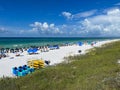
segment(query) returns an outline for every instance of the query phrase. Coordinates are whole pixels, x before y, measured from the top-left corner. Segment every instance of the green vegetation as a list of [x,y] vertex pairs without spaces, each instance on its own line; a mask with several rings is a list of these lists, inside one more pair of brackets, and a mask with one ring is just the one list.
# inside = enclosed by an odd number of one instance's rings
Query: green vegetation
[[117,63],[120,58],[120,42],[117,42],[113,43],[104,45],[100,48],[95,48],[91,50],[85,55],[71,57],[71,55],[68,59],[67,58],[68,62],[60,64],[56,66],[49,66],[43,69],[42,69],[35,71],[35,73],[28,75],[24,77],[14,78],[6,78],[0,79],[0,89],[3,90],[119,90],[120,88],[120,64]]

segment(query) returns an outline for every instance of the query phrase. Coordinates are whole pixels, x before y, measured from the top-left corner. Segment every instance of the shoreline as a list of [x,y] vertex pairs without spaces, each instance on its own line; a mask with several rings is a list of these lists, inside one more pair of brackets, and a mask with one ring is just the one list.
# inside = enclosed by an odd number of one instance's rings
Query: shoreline
[[[96,47],[99,47],[103,45],[103,44],[110,43],[115,41],[119,41],[120,39],[113,39],[115,40],[110,40],[97,42],[94,46],[89,45],[85,45],[85,44],[81,46],[77,45],[68,46],[64,46],[60,47],[60,49],[51,50],[48,52],[39,52],[39,54],[29,55],[28,54],[28,53],[24,51],[25,52],[21,53],[21,56],[16,57],[15,54],[11,53],[9,54],[10,57],[9,57],[4,58],[0,59],[0,78],[4,76],[5,77],[14,77],[12,73],[12,68],[15,67],[26,65],[28,60],[41,59],[45,60],[49,60],[51,62],[50,65],[55,65],[61,63],[65,60],[64,57],[69,57],[67,56],[74,55],[85,54],[86,52],[86,50]],[[78,53],[78,49],[79,50],[83,51],[80,53]],[[11,57],[15,57],[12,59],[9,58]]]
[[49,44],[50,45],[54,45],[56,44],[63,45],[67,42],[68,43],[76,43],[80,41],[83,42],[89,41],[87,42],[91,41],[89,42],[94,41],[100,41],[107,40],[120,39],[117,37],[55,37],[57,38],[53,37],[48,37],[50,38],[46,37],[38,37],[34,38],[30,37],[25,38],[23,37],[14,37],[16,38],[11,37],[7,38],[8,37],[4,37],[0,38],[0,48],[7,48],[12,49],[21,48],[25,48],[33,46],[41,47],[39,46],[45,46]]

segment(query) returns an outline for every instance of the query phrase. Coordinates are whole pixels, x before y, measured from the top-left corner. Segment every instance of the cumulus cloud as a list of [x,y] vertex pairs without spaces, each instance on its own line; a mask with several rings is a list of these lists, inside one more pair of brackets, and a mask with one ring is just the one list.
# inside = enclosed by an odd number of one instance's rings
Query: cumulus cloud
[[66,18],[69,19],[73,19],[72,18],[73,15],[69,12],[65,12],[67,11],[63,12],[62,11],[62,15]]
[[46,22],[43,23],[39,22],[35,22],[32,24],[29,25],[32,27],[32,30],[29,30],[33,32],[37,31],[41,34],[61,34],[63,32],[61,31],[60,31],[58,27],[54,26],[56,25],[52,23],[53,24],[49,24]]
[[114,16],[119,16],[120,14],[120,9],[116,8],[116,9],[109,10],[107,13],[107,15]]
[[[100,37],[104,36],[108,37],[115,36],[120,36],[120,9],[119,8],[115,8],[111,9],[107,9],[106,12],[102,13],[102,14],[90,17],[87,17],[88,16],[90,16],[86,14],[86,16],[86,18],[84,19],[77,18],[80,19],[76,22],[75,20],[74,23],[73,23],[69,25],[70,24],[65,24],[56,26],[56,25],[52,23],[53,24],[49,24],[46,22],[43,23],[39,22],[35,22],[29,26],[33,27],[32,28],[31,32],[38,32],[39,30],[39,33],[44,34],[52,34],[50,35],[57,34],[61,34],[63,36],[75,36],[88,37],[86,36],[91,37]],[[68,14],[69,18],[72,17],[72,19],[74,15],[70,14]],[[83,17],[81,16],[83,15],[79,16],[79,17]],[[84,14],[83,16],[85,16]]]
[[[91,9],[91,14],[88,14],[88,12],[83,13],[79,14],[74,14],[74,15],[68,12],[64,12],[63,15],[68,19],[70,19],[74,21],[72,23],[60,25],[56,25],[53,23],[49,24],[46,22],[43,23],[39,22],[34,22],[33,24],[29,24],[31,25],[29,26],[33,28],[29,30],[21,30],[21,33],[31,33],[31,34],[35,33],[40,35],[51,36],[72,36],[77,37],[75,36],[82,37],[100,37],[104,36],[109,37],[116,36],[120,36],[120,9],[118,8],[110,8],[112,9],[107,9],[102,12],[100,13],[102,14],[94,15],[96,12],[97,11],[92,11]],[[79,20],[75,21],[73,20],[75,18]],[[80,17],[85,17],[82,19],[78,17]]]
[[120,9],[117,8],[117,9],[108,10],[106,13],[107,14],[102,15],[98,15],[90,18],[85,19],[82,21],[80,21],[80,25],[82,26],[81,29],[80,33],[86,33],[86,35],[93,36],[93,35],[96,36],[119,36],[120,34],[120,16],[119,18],[120,14]]

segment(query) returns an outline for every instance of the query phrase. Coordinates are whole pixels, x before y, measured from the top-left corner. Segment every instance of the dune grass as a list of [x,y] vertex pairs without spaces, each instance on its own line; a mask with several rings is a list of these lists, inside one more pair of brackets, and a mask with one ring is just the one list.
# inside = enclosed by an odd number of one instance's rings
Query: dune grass
[[3,90],[119,90],[120,88],[120,64],[117,63],[120,58],[120,42],[115,42],[113,43],[104,45],[100,48],[95,48],[91,50],[85,55],[71,57],[71,55],[68,59],[67,57],[68,63],[62,63],[56,66],[49,66],[47,67],[36,71],[32,74],[28,75],[24,77],[14,78],[6,78],[0,79],[0,89]]

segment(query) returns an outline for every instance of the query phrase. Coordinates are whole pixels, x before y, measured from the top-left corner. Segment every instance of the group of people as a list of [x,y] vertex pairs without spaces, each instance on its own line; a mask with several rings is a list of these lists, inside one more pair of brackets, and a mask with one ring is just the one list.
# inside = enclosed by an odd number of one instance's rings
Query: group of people
[[[51,50],[54,48],[51,49],[50,48],[51,45],[46,45],[44,46],[34,46],[19,48],[0,48],[0,59],[8,56],[8,53],[15,53],[16,55],[17,56],[21,56],[19,55],[25,51],[29,51],[27,50],[36,48],[38,51],[43,52],[49,52],[47,51]],[[85,44],[85,43],[89,44],[89,42],[92,46],[97,42],[91,42],[85,41],[87,42],[82,43],[84,42],[80,43],[79,41],[79,45]],[[70,46],[74,44],[72,43],[66,43],[64,44],[59,45],[61,46]],[[55,46],[55,48],[59,48],[59,46],[57,45],[52,45]],[[80,52],[80,51],[79,50],[79,52]]]
[[[12,47],[12,49],[8,48],[0,48],[0,59],[3,58],[10,56],[7,54],[10,53],[14,53],[23,52],[25,50],[22,48],[17,48],[13,49]],[[16,55],[17,55],[17,54],[16,53]]]
[[13,53],[17,56],[21,56],[19,55],[25,51],[27,51],[31,48],[35,48],[39,51],[42,52],[48,52],[49,51],[49,47],[47,45],[45,46],[33,46],[20,48],[0,48],[0,59],[3,58],[10,56],[9,55],[9,53]]

